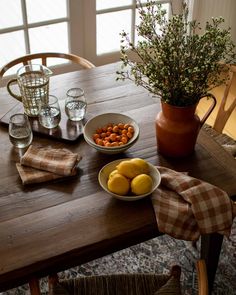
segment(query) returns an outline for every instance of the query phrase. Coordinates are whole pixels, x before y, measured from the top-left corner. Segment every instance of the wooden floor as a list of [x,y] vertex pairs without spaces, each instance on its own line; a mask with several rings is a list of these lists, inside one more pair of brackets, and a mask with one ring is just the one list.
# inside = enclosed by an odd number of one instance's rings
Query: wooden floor
[[[236,140],[236,108],[231,115],[223,131],[222,132],[227,134]],[[223,87],[218,88],[211,91],[215,96],[217,99],[217,104],[215,108],[211,114],[206,122],[207,123],[212,126],[214,122],[222,97]],[[212,100],[203,98],[200,102],[197,109],[197,112],[200,118],[203,116],[209,107],[211,103],[211,101]],[[231,93],[229,97],[229,102],[233,99],[233,95]],[[234,93],[236,93],[235,90]],[[236,84],[235,87],[236,89]]]

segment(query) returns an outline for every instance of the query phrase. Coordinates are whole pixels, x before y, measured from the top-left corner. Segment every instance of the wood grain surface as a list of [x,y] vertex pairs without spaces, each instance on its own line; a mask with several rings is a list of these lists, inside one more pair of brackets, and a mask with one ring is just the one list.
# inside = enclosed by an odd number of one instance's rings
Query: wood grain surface
[[[88,102],[88,109],[87,118],[106,112],[115,112],[124,113],[135,119],[140,127],[140,137],[136,144],[124,153],[112,156],[101,154],[86,144],[82,136],[75,142],[64,142],[34,135],[32,144],[40,146],[50,146],[56,148],[64,147],[74,152],[78,152],[82,157],[79,167],[79,176],[48,183],[23,186],[15,166],[23,152],[13,148],[9,140],[7,126],[0,126],[0,159],[1,163],[0,176],[0,290],[8,289],[23,283],[36,276],[41,277],[88,261],[159,235],[154,214],[149,197],[136,202],[123,202],[112,198],[99,187],[97,176],[100,169],[109,162],[120,158],[141,157],[156,165],[163,165],[181,171],[187,171],[192,176],[202,179],[220,187],[231,196],[236,195],[236,164],[234,159],[228,154],[212,139],[202,131],[199,136],[195,151],[192,155],[186,158],[178,159],[165,158],[158,153],[156,142],[154,121],[157,113],[160,109],[159,101],[144,90],[130,82],[117,82],[115,72],[119,67],[118,63],[52,77],[50,83],[50,92],[58,97],[62,102],[68,89],[74,87],[80,87],[84,89]],[[17,102],[7,94],[6,89],[0,89],[1,117]]]

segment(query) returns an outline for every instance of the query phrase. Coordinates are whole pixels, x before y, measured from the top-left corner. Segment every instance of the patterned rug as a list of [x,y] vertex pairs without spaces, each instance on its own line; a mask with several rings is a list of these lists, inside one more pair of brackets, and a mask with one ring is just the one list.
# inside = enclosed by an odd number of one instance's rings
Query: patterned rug
[[[182,283],[183,293],[187,295],[197,294],[197,284],[195,268],[195,262],[199,255],[198,250],[192,246],[191,242],[176,240],[166,235],[162,236],[131,247],[80,266],[59,273],[59,278],[72,278],[85,275],[98,275],[100,274],[146,272],[168,273],[171,265],[177,264],[181,266],[182,270],[181,279]],[[213,293],[215,295],[227,294],[232,295],[236,294],[236,219],[235,217],[230,238],[224,238],[220,259],[216,276]],[[9,290],[0,294],[5,295],[26,295],[30,294],[28,285],[24,285],[17,288]],[[42,294],[48,294],[46,277],[40,280]],[[198,243],[197,248],[200,248]]]

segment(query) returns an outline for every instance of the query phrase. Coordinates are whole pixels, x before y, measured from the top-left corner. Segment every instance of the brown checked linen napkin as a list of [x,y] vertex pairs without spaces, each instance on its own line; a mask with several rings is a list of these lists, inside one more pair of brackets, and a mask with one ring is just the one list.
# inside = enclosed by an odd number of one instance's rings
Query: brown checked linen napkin
[[66,149],[57,149],[46,147],[36,147],[31,145],[21,159],[20,163],[17,163],[16,166],[22,180],[23,184],[38,183],[56,179],[64,177],[76,175],[77,171],[77,165],[81,157],[77,153],[73,153]]
[[168,234],[175,238],[186,240],[197,240],[201,234],[207,234],[217,232],[229,236],[233,219],[236,214],[234,205],[228,196],[227,193],[216,187],[210,184],[189,176],[183,173],[174,171],[164,167],[157,167],[161,174],[161,186],[153,193],[152,200],[158,226],[160,232]]

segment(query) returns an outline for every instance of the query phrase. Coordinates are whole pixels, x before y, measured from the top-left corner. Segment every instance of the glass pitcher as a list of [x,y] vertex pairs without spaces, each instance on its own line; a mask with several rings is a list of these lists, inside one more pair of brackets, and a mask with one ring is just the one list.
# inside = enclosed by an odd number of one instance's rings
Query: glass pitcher
[[[23,103],[24,108],[24,112],[30,117],[34,117],[38,116],[40,104],[41,102],[46,103],[48,102],[49,88],[49,78],[52,74],[52,71],[46,67],[42,65],[36,64],[27,65],[22,67],[18,69],[17,74],[17,78],[9,81],[7,85],[7,89],[10,94],[15,98]],[[14,93],[11,88],[12,84],[17,84],[18,84],[20,91],[20,95]]]

